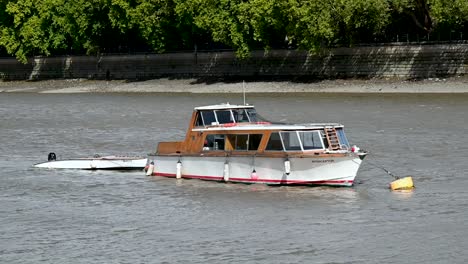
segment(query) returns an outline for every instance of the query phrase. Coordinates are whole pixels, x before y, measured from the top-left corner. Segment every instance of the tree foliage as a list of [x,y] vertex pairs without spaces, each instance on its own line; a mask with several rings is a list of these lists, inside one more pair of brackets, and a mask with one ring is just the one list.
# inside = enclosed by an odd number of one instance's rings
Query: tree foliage
[[414,32],[424,34],[439,34],[455,30],[468,33],[468,1],[463,0],[267,0],[75,0],[0,0],[0,47],[23,62],[31,55],[50,55],[70,53],[97,54],[103,52],[108,52],[150,49],[157,52],[193,49],[197,47],[209,48],[222,46],[235,49],[239,57],[247,57],[252,49],[264,49],[294,47],[309,50],[316,50],[332,45],[349,46],[364,42],[371,42],[383,39],[390,34],[405,34]]
[[447,27],[454,29],[459,29],[468,24],[468,1],[464,0],[454,0],[450,1],[436,0],[432,0],[428,2],[431,6],[432,15],[439,25],[441,24]]

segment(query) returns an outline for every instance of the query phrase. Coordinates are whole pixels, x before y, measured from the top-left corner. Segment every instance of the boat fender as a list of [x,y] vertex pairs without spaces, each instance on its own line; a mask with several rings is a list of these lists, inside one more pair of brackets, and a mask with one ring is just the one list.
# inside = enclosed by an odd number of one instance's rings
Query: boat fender
[[223,178],[225,182],[228,182],[229,180],[229,163],[227,162],[226,161],[224,165]]
[[148,169],[146,173],[146,176],[152,176],[154,169],[154,162],[152,161],[148,167]]
[[285,160],[284,162],[285,172],[286,175],[289,175],[291,171],[290,162],[289,160]]
[[48,161],[55,161],[56,159],[56,154],[53,152],[52,152],[48,154]]
[[182,178],[181,170],[182,168],[182,164],[180,160],[179,160],[176,165],[176,178],[178,179]]
[[360,150],[360,148],[355,145],[354,144],[351,148],[351,152],[356,153],[358,153]]
[[254,168],[251,174],[251,179],[254,180],[258,180],[258,176],[255,169]]

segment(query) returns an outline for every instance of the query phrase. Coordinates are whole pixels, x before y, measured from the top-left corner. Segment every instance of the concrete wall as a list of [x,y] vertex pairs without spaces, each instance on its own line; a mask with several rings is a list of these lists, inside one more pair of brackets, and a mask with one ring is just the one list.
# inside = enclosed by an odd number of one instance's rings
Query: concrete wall
[[0,58],[0,79],[7,80],[25,80],[71,78],[104,79],[151,79],[165,77],[193,77],[197,78],[212,77],[235,77],[268,78],[272,76],[284,78],[320,78],[385,77],[422,78],[444,76],[463,75],[468,72],[468,44],[454,44],[450,45],[381,46],[375,47],[339,48],[323,51],[319,54],[312,54],[302,51],[289,50],[255,51],[248,60],[238,60],[233,52],[176,53],[166,54],[122,55],[107,55],[98,57],[88,56],[36,57],[29,60],[27,64],[22,64],[11,58]]

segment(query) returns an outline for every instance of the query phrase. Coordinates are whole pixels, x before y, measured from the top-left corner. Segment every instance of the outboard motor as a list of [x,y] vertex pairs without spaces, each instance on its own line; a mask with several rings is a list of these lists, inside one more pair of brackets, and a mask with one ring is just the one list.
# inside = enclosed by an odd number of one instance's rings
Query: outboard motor
[[56,154],[52,152],[48,154],[48,161],[55,161],[56,159]]

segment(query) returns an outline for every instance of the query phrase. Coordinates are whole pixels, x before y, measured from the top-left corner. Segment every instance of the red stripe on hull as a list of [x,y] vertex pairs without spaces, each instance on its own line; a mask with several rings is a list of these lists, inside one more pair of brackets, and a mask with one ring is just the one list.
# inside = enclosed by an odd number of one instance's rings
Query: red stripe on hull
[[[229,181],[237,182],[252,183],[264,183],[287,184],[303,184],[326,185],[333,185],[350,186],[353,184],[353,180],[330,180],[314,181],[292,180],[283,180],[261,179],[256,179],[258,180],[243,178],[235,178],[229,177]],[[186,175],[182,175],[183,178],[198,179],[209,180],[220,181],[224,179],[223,177],[210,176],[192,175]],[[176,174],[155,172],[151,175],[155,176],[172,177],[176,177]]]
[[[181,176],[184,178],[200,179],[209,180],[222,180],[225,178],[221,177],[208,176],[192,175],[185,175],[185,174]],[[164,173],[155,173],[157,172],[153,173],[153,176],[173,177],[175,178],[176,176],[176,174]]]

